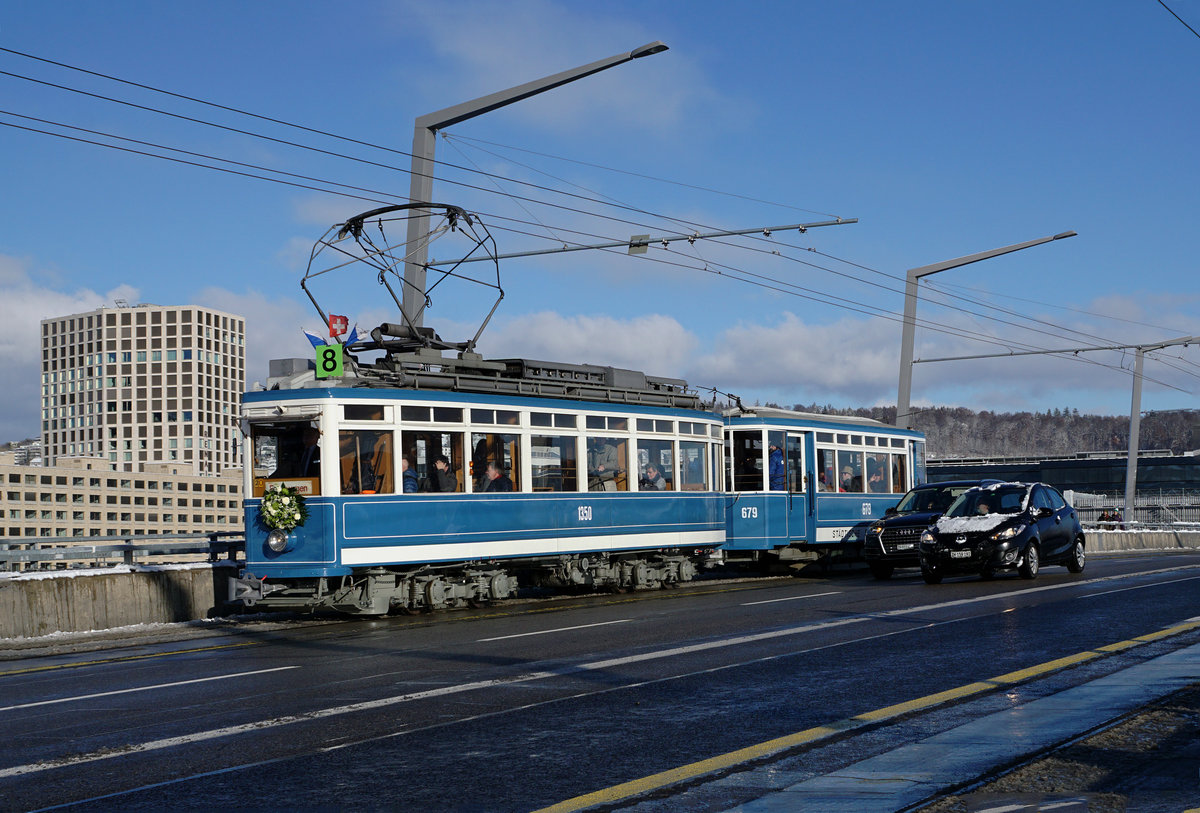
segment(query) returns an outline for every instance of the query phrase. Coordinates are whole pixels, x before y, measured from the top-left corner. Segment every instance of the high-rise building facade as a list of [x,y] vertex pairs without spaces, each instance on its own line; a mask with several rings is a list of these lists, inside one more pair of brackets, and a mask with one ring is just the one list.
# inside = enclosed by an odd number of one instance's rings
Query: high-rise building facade
[[244,318],[198,306],[118,305],[41,321],[42,377],[42,440],[45,465],[52,466],[71,458],[101,458],[119,471],[138,472],[156,464],[182,465],[196,475],[211,475],[241,464],[238,419],[245,382]]

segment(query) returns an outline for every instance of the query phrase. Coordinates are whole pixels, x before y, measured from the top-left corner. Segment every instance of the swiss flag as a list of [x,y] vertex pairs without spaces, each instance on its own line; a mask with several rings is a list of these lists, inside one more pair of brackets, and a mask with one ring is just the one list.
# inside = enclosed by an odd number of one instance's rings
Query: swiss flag
[[329,334],[331,338],[335,338],[346,333],[348,329],[348,317],[338,315],[330,314],[329,319]]

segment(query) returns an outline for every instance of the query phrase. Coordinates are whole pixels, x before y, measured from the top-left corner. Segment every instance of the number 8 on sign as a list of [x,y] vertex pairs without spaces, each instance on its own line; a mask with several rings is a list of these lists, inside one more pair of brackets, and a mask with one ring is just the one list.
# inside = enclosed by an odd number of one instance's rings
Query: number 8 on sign
[[331,345],[323,345],[316,348],[316,378],[343,377],[342,345],[338,344]]

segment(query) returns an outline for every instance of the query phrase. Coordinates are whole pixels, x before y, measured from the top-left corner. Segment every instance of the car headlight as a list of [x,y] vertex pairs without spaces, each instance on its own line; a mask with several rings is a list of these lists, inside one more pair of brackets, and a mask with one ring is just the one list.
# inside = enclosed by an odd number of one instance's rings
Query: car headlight
[[267,545],[270,550],[277,553],[283,553],[287,547],[287,532],[277,528],[271,530],[267,537]]
[[882,523],[871,526],[869,530],[869,534],[881,535],[884,528],[884,525]]
[[1027,526],[1023,524],[1018,524],[1001,531],[993,535],[992,538],[997,541],[1002,541],[1011,539],[1021,534]]
[[936,537],[931,531],[927,530],[921,534],[920,540],[922,544],[926,544],[933,545],[936,541]]

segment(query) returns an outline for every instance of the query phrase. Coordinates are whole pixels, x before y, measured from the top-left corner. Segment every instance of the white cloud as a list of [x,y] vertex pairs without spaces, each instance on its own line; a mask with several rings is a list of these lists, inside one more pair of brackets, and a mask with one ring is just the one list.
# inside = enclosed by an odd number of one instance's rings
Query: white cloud
[[[439,7],[417,2],[396,5],[396,25],[417,36],[435,50],[452,69],[430,73],[434,96],[453,102],[468,100],[640,47],[656,39],[646,28],[627,18],[615,19],[602,8],[528,0],[497,3],[476,1],[456,4],[451,15]],[[687,113],[705,108],[729,110],[744,104],[735,99],[721,98],[691,59],[682,50],[646,58],[584,79],[565,91],[549,91],[545,97],[528,99],[513,108],[519,116],[537,126],[568,130],[586,129],[595,121],[619,119],[624,126],[666,131],[679,125]]]
[[539,360],[606,365],[640,370],[652,375],[678,377],[698,344],[698,339],[672,317],[653,314],[624,319],[600,315],[565,316],[554,312],[539,312],[519,316],[489,327],[481,339],[481,349],[490,357],[521,357]]
[[836,394],[852,404],[873,403],[887,388],[895,385],[898,356],[899,326],[882,320],[859,320],[847,318],[831,324],[807,324],[790,312],[784,312],[777,323],[743,324],[725,330],[714,342],[713,349],[694,360],[688,371],[689,381],[734,391],[743,396],[750,392],[763,392],[795,402],[806,402],[818,397],[822,400]]
[[52,290],[34,281],[50,274],[31,267],[29,261],[0,254],[0,323],[6,327],[0,334],[0,358],[4,358],[4,408],[0,412],[0,442],[40,436],[41,363],[40,320],[89,311],[112,303],[116,299],[124,299],[132,303],[138,301],[139,291],[124,284],[102,294],[85,288],[67,292]]

